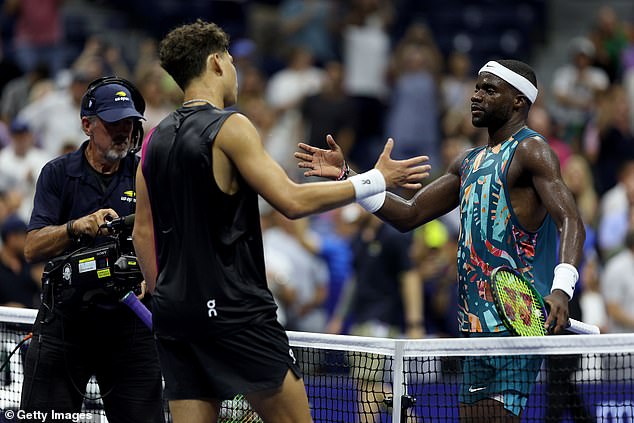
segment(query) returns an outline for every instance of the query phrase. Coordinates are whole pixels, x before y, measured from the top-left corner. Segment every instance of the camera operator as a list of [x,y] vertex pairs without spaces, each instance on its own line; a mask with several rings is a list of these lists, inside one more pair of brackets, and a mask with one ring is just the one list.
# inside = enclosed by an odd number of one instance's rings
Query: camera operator
[[[99,297],[98,301],[83,295],[77,303],[62,303],[53,292],[61,292],[85,271],[86,265],[71,276],[71,266],[65,266],[59,277],[51,277],[49,289],[44,289],[42,303],[33,330],[33,336],[26,358],[21,409],[28,411],[75,413],[80,412],[89,378],[96,375],[108,422],[163,422],[162,397],[162,381],[155,344],[151,332],[136,315],[113,297]],[[105,77],[91,82],[83,98],[80,112],[82,129],[89,138],[77,151],[58,157],[45,165],[37,182],[34,204],[26,241],[25,256],[31,262],[53,260],[87,245],[101,245],[111,238],[101,226],[114,218],[131,215],[135,210],[135,194],[134,180],[138,160],[133,149],[142,135],[140,123],[145,106],[143,98],[130,82],[116,77]]]

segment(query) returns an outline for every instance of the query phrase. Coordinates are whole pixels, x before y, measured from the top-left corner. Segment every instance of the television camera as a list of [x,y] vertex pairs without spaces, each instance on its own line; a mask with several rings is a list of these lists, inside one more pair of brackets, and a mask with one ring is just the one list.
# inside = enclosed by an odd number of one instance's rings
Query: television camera
[[85,245],[87,241],[80,242],[81,247],[68,254],[54,258],[45,265],[42,282],[44,290],[48,293],[55,306],[66,306],[70,305],[85,306],[92,304],[115,304],[124,296],[131,291],[138,295],[141,293],[141,284],[143,278],[132,243],[131,235],[134,222],[134,214],[127,216],[108,220],[99,228],[107,235],[98,237],[91,245]]

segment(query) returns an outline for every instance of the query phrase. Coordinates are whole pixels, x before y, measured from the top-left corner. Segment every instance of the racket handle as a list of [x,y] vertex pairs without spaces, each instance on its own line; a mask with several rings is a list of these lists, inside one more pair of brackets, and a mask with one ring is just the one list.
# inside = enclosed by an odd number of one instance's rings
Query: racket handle
[[152,315],[148,308],[137,298],[133,291],[130,291],[123,297],[121,301],[133,311],[150,330],[152,330]]
[[600,330],[597,326],[589,324],[573,319],[569,319],[568,325],[566,330],[579,334],[600,334]]

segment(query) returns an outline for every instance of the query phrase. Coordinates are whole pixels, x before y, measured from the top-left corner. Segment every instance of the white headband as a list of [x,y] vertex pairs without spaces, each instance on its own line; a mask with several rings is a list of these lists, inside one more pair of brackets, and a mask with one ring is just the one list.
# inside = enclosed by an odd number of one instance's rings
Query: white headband
[[489,61],[480,69],[478,73],[487,72],[496,75],[517,89],[529,99],[533,104],[538,94],[538,89],[526,78],[505,67],[496,61]]

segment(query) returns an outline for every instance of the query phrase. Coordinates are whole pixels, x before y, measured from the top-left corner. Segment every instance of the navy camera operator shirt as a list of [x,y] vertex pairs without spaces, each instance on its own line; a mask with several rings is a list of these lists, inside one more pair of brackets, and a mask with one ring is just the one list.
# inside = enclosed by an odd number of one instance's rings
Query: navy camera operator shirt
[[115,210],[120,217],[126,216],[134,213],[136,199],[135,184],[136,168],[140,159],[134,155],[129,154],[121,160],[119,168],[104,189],[102,180],[97,176],[85,157],[85,150],[89,141],[85,141],[79,149],[54,159],[47,163],[42,170],[38,179],[31,218],[28,227],[28,231],[39,229],[47,226],[64,224],[72,219],[77,219],[90,214],[100,209],[109,208]]

